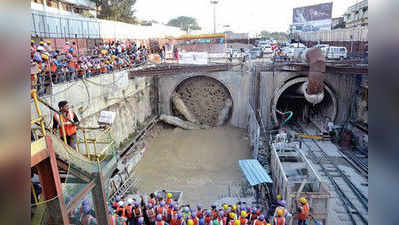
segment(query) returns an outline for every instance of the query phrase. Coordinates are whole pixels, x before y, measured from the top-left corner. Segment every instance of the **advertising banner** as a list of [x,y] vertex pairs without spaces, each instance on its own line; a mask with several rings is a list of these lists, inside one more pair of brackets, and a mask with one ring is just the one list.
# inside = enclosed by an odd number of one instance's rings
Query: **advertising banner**
[[326,3],[315,5],[303,7],[295,8],[293,10],[293,32],[299,32],[299,31],[303,32],[320,31],[331,30],[331,23],[333,2],[330,3]]
[[189,64],[204,65],[208,64],[208,53],[206,52],[183,52],[179,53],[179,64]]

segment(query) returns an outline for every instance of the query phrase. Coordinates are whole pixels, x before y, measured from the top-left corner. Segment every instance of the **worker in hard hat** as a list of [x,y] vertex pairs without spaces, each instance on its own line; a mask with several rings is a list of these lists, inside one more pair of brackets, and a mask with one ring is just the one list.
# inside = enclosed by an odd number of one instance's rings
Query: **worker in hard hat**
[[203,217],[203,213],[202,206],[203,205],[199,204],[197,206],[197,211],[196,215],[198,218],[202,218]]
[[191,216],[190,210],[188,206],[185,206],[183,209],[183,217],[186,221],[188,217]]
[[298,225],[303,225],[307,224],[307,219],[309,216],[309,212],[310,208],[309,203],[308,203],[306,198],[305,197],[301,197],[299,200],[299,204],[300,206],[298,207],[299,211],[298,216]]
[[237,213],[237,205],[233,204],[235,205],[232,205],[232,212]]
[[117,207],[116,212],[119,216],[119,212],[121,212],[121,216],[125,218],[126,218],[125,208],[124,207],[124,203],[123,201],[119,201],[118,204],[118,209]]
[[176,225],[177,221],[177,216],[179,212],[178,211],[178,206],[177,204],[173,204],[173,208],[171,212],[169,223],[171,225]]
[[[69,105],[67,101],[60,101],[58,104],[59,110],[62,115],[62,118],[65,132],[65,136],[67,144],[73,148],[77,147],[76,146],[76,136],[77,128],[79,124],[79,120],[77,116],[73,111],[69,109]],[[60,139],[61,137],[62,141],[64,137],[63,134],[62,123],[61,125],[60,117],[58,113],[54,112],[53,117],[53,133],[56,133],[57,128],[59,128]]]
[[258,218],[253,221],[252,225],[266,225],[267,223],[266,219],[265,221],[265,217],[262,213]]
[[273,217],[277,217],[277,211],[281,209],[284,212],[283,215],[285,218],[292,216],[286,208],[286,204],[287,205],[285,201],[283,200],[277,200],[277,205],[279,206],[277,206],[273,215]]
[[276,210],[277,214],[277,216],[275,217],[273,217],[273,225],[285,225],[285,220],[286,222],[284,215],[284,209],[280,208]]
[[247,214],[245,210],[242,210],[240,216],[239,221],[240,219],[240,224],[243,225],[248,225],[248,223]]
[[168,193],[167,195],[166,204],[171,204],[169,203],[173,202],[173,198],[172,200],[173,194],[172,193]]
[[[193,221],[193,225],[199,225],[199,218],[195,216],[197,215],[193,214],[189,217],[189,220],[187,221],[192,220]],[[192,225],[188,223],[186,223],[189,225]]]
[[220,209],[218,215],[220,216],[218,217],[220,225],[227,225],[227,221],[228,219],[226,214],[225,214],[223,209]]
[[238,219],[234,219],[236,220],[231,220],[229,223],[229,225],[240,225],[240,220]]
[[159,214],[156,216],[156,221],[155,225],[170,225],[162,219],[163,217],[163,215]]
[[162,218],[165,222],[167,215],[167,210],[165,206],[165,201],[162,200],[159,205],[156,209],[156,212],[158,216],[159,214],[162,215],[163,218]]
[[204,214],[205,218],[204,216],[205,225],[209,225],[212,219],[211,211],[209,210],[205,210]]
[[134,207],[133,212],[134,220],[136,224],[137,222],[137,221],[139,217],[143,217],[143,213],[141,208],[139,207],[139,203],[137,202],[135,202],[133,206]]
[[83,206],[83,211],[82,209],[83,214],[80,218],[80,224],[83,225],[97,225],[97,221],[96,220],[90,213],[90,205],[88,204]]
[[153,204],[152,203],[148,203],[146,211],[146,214],[151,225],[154,225],[156,220],[156,213],[153,207]]
[[134,220],[133,207],[134,202],[133,201],[130,197],[128,200],[127,198],[127,206],[125,208],[125,214],[127,219],[127,223],[128,225],[132,225],[134,224]]

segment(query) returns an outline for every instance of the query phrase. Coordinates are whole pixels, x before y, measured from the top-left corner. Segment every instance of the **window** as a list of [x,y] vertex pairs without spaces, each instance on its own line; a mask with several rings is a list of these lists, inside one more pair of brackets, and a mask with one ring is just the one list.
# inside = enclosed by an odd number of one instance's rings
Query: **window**
[[345,52],[345,48],[340,48],[341,53],[342,52]]

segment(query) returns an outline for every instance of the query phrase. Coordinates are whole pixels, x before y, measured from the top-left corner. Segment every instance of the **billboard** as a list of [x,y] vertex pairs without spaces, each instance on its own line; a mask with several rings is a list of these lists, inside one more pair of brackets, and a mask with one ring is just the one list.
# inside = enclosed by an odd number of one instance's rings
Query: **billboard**
[[332,2],[326,3],[308,6],[304,7],[294,8],[293,11],[293,27],[292,31],[294,32],[303,31],[301,32],[318,31],[331,30],[331,26],[332,10],[333,3]]

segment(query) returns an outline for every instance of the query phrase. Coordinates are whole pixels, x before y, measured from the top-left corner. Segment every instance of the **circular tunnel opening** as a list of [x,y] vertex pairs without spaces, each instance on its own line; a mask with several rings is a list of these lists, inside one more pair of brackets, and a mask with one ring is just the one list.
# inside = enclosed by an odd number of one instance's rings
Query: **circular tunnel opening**
[[228,89],[219,81],[213,78],[205,76],[196,76],[185,80],[180,83],[172,94],[170,102],[173,115],[178,117],[181,119],[192,122],[199,125],[204,125],[212,127],[220,126],[225,124],[230,120],[233,109],[233,104],[231,95]]
[[[282,112],[292,111],[293,115],[289,122],[308,122],[312,121],[321,124],[323,124],[328,121],[334,121],[336,117],[337,111],[337,103],[335,94],[332,91],[325,83],[324,88],[324,96],[323,100],[319,103],[314,105],[306,100],[303,94],[300,90],[302,86],[307,80],[307,78],[297,78],[286,83],[277,93],[274,100],[274,107],[278,110]],[[273,112],[273,118],[275,123],[280,124],[284,120],[283,116],[276,112]]]

